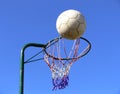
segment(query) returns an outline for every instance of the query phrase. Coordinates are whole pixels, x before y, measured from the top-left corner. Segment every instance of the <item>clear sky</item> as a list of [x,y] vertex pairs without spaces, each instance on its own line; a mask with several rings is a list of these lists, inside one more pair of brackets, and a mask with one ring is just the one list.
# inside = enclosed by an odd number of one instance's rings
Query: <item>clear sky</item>
[[[62,90],[52,91],[51,73],[48,67],[44,61],[40,61],[28,64],[25,65],[25,94],[120,94],[120,49],[119,51],[120,45],[120,0],[0,0],[0,77],[0,94],[19,94],[19,84],[20,62],[20,51],[22,47],[26,44],[31,42],[40,43],[47,43],[49,40],[59,36],[56,30],[56,25],[55,27],[57,16],[63,11],[69,9],[75,9],[81,11],[84,16],[85,16],[87,28],[83,36],[87,38],[92,44],[92,49],[89,54],[80,60],[73,64],[70,71],[70,78],[69,85],[66,89]],[[35,49],[31,49],[27,55],[28,57]]]

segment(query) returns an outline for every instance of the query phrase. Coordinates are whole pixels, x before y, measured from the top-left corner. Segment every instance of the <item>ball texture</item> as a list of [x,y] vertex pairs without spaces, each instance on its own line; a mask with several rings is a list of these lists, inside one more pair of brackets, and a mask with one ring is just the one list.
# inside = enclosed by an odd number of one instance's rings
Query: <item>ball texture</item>
[[78,11],[77,10],[69,9],[71,10],[67,10],[61,13],[58,17],[56,23],[56,28],[58,32],[62,37],[73,40],[77,38],[81,37],[85,30],[86,26],[85,20],[83,15]]

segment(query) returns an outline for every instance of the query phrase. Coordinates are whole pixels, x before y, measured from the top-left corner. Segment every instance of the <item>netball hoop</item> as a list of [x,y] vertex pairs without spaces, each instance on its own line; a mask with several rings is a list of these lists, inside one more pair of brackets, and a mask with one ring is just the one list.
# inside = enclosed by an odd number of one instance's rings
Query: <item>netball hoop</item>
[[[57,38],[57,42],[56,43],[56,39],[52,41],[48,42],[48,43],[44,49],[45,55],[44,54],[44,59],[49,67],[52,73],[52,81],[54,88],[53,86],[53,90],[59,89],[63,89],[67,86],[68,86],[69,77],[69,73],[71,65],[76,61],[85,55],[90,51],[91,46],[90,42],[86,39],[82,37],[75,40],[68,40],[61,37],[59,38]],[[80,47],[81,42],[86,47]]]
[[[69,78],[69,74],[70,68],[75,61],[76,61],[87,54],[90,51],[91,47],[91,43],[86,39],[82,37],[79,38],[75,40],[68,40],[61,37],[59,37],[50,41],[46,44],[41,44],[31,43],[27,44],[22,48],[21,53],[21,59],[20,76],[20,93],[18,94],[24,94],[24,64],[31,63],[29,62],[34,62],[39,60],[43,60],[43,58],[49,67],[52,73],[52,76],[53,90],[60,89],[64,89],[67,85],[68,87]],[[24,55],[25,57],[25,52],[26,48],[30,48],[28,47],[36,47],[40,48],[40,51],[31,57],[27,60],[25,60]],[[43,55],[43,56],[37,59],[33,59],[37,56],[42,53]]]

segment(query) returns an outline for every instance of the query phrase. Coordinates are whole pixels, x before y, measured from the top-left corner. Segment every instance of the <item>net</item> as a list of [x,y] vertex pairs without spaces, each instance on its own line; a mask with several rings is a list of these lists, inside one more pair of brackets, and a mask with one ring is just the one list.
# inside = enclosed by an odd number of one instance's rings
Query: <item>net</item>
[[[80,39],[82,38],[79,38],[75,40],[74,41],[65,39],[60,37],[59,39],[58,37],[58,39],[54,41],[55,40],[48,42],[48,43],[45,49],[44,50],[45,53],[44,58],[45,61],[49,67],[52,73],[52,80],[53,86],[53,90],[60,89],[64,89],[67,85],[68,87],[69,79],[69,73],[71,65],[77,60],[89,52],[91,46],[87,40],[83,38],[83,40],[84,40],[88,42],[87,47],[80,47],[80,41],[81,43]],[[85,44],[84,46],[86,46]]]

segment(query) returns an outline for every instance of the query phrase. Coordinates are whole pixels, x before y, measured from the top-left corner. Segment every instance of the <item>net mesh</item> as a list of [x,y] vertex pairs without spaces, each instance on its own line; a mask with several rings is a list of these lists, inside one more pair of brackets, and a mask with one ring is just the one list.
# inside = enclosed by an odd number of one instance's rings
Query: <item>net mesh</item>
[[[65,63],[64,64],[62,60],[55,60],[53,61],[52,59],[52,61],[50,59],[52,58],[50,58],[46,56],[45,59],[46,62],[50,62],[51,61],[52,63],[52,66],[51,64],[50,69],[52,73],[52,81],[54,88],[53,86],[53,90],[59,89],[63,89],[67,86],[68,86],[69,79],[69,75],[70,65],[71,64]],[[47,59],[49,58],[49,60]]]
[[62,38],[60,38],[57,42],[53,43],[51,43],[55,41],[53,41],[48,43],[46,48],[45,51],[44,59],[49,67],[52,73],[52,80],[53,86],[53,90],[60,89],[64,89],[67,85],[68,87],[69,77],[69,73],[71,65],[82,56],[88,51],[90,47],[89,46],[83,50],[83,48],[81,51],[80,46],[80,38],[77,39],[73,41],[69,40],[66,40]]

